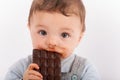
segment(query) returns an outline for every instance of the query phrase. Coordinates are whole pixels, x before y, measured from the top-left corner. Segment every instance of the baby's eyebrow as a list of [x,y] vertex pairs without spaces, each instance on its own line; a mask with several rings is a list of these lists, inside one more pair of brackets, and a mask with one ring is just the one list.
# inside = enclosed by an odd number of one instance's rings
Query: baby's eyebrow
[[73,32],[73,30],[69,28],[63,28],[60,30],[66,30],[72,32]]
[[37,24],[34,26],[39,27],[48,27],[46,25],[42,24]]

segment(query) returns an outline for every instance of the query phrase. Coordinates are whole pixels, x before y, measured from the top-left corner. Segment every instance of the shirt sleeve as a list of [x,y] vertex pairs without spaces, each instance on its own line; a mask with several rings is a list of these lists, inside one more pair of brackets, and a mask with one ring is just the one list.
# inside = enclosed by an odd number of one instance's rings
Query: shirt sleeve
[[83,71],[82,77],[81,80],[101,80],[100,77],[100,76],[96,68],[94,67],[96,66],[92,66],[94,65],[88,62],[86,62],[85,67]]
[[10,67],[6,75],[5,76],[4,80],[22,80],[23,76],[23,75],[29,64],[29,59],[27,58],[23,59],[22,59],[18,61]]

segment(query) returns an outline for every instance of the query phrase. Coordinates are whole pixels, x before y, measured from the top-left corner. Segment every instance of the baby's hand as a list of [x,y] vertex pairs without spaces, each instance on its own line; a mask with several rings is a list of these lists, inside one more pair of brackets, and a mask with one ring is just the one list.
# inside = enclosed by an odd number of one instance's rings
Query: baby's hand
[[38,72],[33,69],[37,69],[38,71],[39,67],[37,64],[33,63],[31,63],[28,67],[23,76],[23,80],[43,80],[43,76]]

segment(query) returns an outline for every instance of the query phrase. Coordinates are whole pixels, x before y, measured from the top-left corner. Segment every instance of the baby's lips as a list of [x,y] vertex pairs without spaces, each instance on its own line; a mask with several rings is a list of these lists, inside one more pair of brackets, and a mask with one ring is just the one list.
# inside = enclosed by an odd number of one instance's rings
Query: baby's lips
[[60,54],[61,58],[62,56],[62,52],[60,50],[52,49],[45,49],[48,51],[54,52]]
[[63,59],[65,55],[65,53],[63,49],[62,49],[56,49],[55,53],[56,52],[60,54]]
[[64,53],[65,49],[66,48],[59,47],[57,46],[53,48],[47,48],[44,50],[55,52],[60,54],[61,58],[65,58],[66,56],[65,51]]

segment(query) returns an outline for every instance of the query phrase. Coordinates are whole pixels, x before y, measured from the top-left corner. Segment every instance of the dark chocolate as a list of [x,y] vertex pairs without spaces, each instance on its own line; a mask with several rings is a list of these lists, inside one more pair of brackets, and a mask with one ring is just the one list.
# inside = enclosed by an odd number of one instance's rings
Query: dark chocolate
[[34,49],[33,52],[33,63],[39,64],[37,65],[40,67],[39,70],[35,70],[39,72],[43,75],[43,80],[61,80],[61,65],[60,54],[58,53],[49,51],[43,50]]

